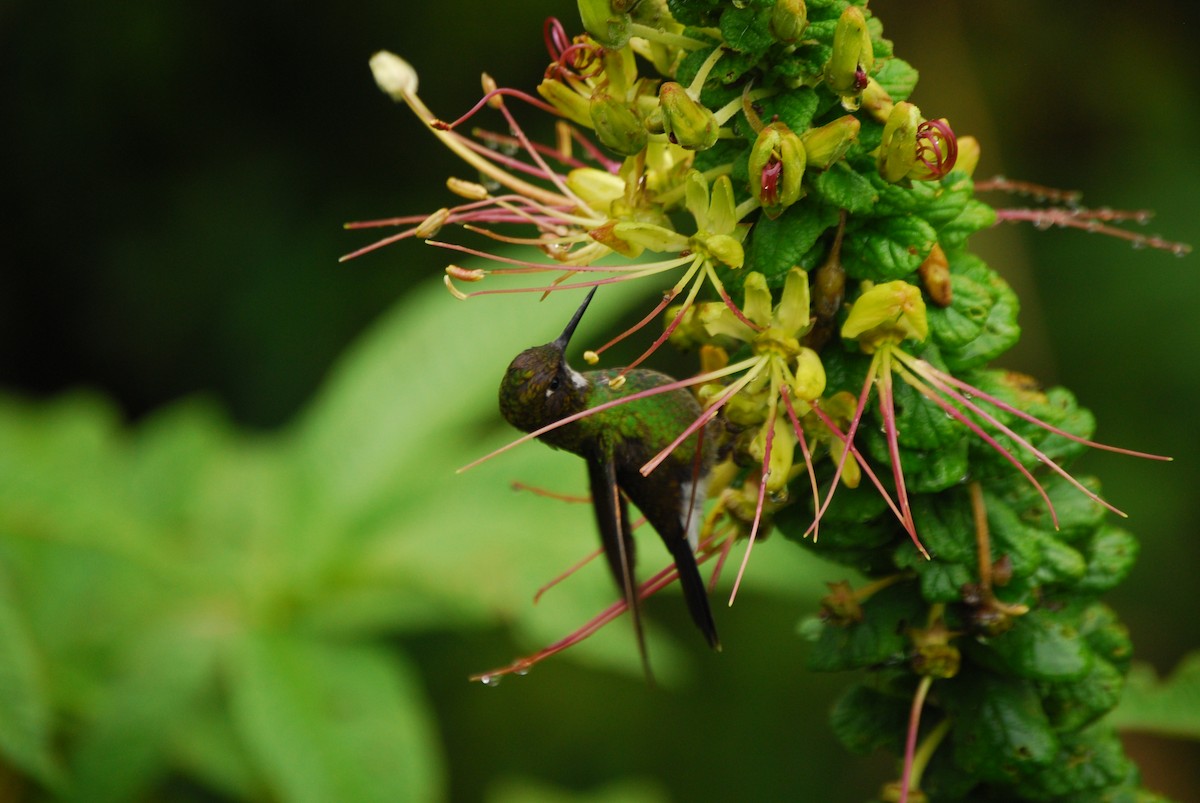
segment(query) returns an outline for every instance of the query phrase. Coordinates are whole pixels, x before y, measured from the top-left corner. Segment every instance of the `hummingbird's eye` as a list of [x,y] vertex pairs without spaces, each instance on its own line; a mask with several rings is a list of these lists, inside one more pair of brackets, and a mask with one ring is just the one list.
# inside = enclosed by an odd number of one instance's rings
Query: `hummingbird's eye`
[[549,391],[555,391],[559,388],[560,384],[560,378],[556,375],[551,381],[549,385]]

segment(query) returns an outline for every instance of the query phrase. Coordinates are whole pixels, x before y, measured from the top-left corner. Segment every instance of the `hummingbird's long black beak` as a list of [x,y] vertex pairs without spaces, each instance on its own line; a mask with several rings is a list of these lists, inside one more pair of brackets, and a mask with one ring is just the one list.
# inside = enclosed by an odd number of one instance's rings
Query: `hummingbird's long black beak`
[[597,287],[593,287],[573,316],[562,333],[553,343],[565,352],[566,347],[575,330],[593,297],[596,291]]

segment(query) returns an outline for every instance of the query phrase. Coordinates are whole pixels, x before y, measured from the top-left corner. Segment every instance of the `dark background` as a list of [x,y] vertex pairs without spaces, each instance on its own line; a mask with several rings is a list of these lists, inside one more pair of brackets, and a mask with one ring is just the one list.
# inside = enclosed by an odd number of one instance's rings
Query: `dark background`
[[[73,2],[0,6],[0,90],[6,211],[0,221],[0,390],[38,398],[85,385],[115,397],[132,420],[174,399],[198,393],[216,397],[245,427],[269,429],[289,420],[345,345],[416,283],[438,274],[445,257],[410,243],[340,266],[335,259],[368,240],[339,226],[347,220],[431,211],[447,197],[440,184],[458,166],[410,116],[376,90],[365,62],[380,47],[403,54],[420,70],[422,95],[435,111],[450,117],[474,103],[482,69],[509,85],[532,88],[545,65],[540,21],[554,13],[574,28],[574,3],[564,0],[399,2],[367,4]],[[978,176],[1000,173],[1082,191],[1092,205],[1157,210],[1150,232],[1200,245],[1200,161],[1196,148],[1200,93],[1194,51],[1200,16],[1196,5],[1156,1],[1111,6],[982,0],[917,4],[872,2],[901,55],[923,73],[915,100],[928,117],[947,116],[958,132],[979,135],[985,152]],[[1196,411],[1200,403],[1200,263],[1077,232],[1006,227],[980,235],[977,248],[1019,289],[1026,338],[1005,364],[1071,387],[1098,415],[1100,440],[1177,456],[1171,467],[1100,454],[1085,459],[1145,544],[1138,570],[1111,598],[1132,628],[1140,656],[1165,671],[1198,643],[1195,572],[1200,565]],[[583,787],[625,774],[657,775],[679,797],[771,788],[744,781],[773,773],[781,791],[836,783],[838,801],[864,797],[889,768],[848,781],[810,778],[779,766],[813,739],[831,740],[820,717],[838,682],[800,675],[801,647],[788,637],[797,614],[751,605],[745,616],[771,635],[704,677],[707,686],[665,708],[654,733],[631,736],[620,728],[621,711],[648,703],[643,689],[565,671],[558,694],[601,722],[574,753],[560,750],[554,781]],[[432,636],[421,648],[452,766],[475,768],[453,778],[456,798],[477,799],[490,775],[528,750],[485,735],[525,717],[551,743],[575,738],[553,732],[554,711],[530,711],[518,690],[463,697],[458,672],[440,673],[439,665],[470,665],[462,644]],[[1184,799],[1200,785],[1200,753],[1179,741],[1134,739],[1131,743],[1153,784]],[[650,744],[693,737],[697,766],[658,767]],[[595,765],[571,764],[585,748],[612,753]],[[781,693],[816,700],[793,710]],[[786,680],[753,677],[774,666]],[[817,732],[791,743],[796,730]]]

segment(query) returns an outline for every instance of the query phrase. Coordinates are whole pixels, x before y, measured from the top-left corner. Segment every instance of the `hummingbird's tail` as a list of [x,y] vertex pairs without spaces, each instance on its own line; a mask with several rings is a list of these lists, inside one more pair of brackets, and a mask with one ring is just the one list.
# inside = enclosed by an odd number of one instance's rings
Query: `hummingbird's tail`
[[721,647],[708,598],[706,589],[689,542],[686,537],[666,539],[673,556],[686,602],[694,622],[704,635],[712,648],[719,651]]

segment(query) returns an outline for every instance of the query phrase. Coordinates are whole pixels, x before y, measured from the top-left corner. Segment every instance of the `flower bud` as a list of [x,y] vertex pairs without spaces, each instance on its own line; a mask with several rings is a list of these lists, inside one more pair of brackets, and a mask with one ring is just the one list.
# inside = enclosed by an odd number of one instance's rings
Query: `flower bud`
[[929,254],[918,268],[918,273],[924,287],[931,301],[936,305],[943,308],[951,305],[953,300],[950,270],[947,257],[941,246],[935,243]]
[[762,128],[749,155],[750,188],[753,195],[761,204],[764,212],[771,220],[776,218],[803,196],[802,180],[807,161],[806,152],[801,140],[784,122],[774,122]]
[[842,158],[850,147],[857,139],[861,126],[860,121],[853,115],[847,114],[823,126],[805,131],[800,137],[806,153],[809,167],[821,170],[826,169]]
[[659,99],[662,112],[664,129],[672,141],[689,150],[704,150],[713,146],[717,140],[719,128],[712,112],[689,96],[684,87],[675,82],[664,82],[659,91]]
[[560,113],[569,120],[585,127],[592,127],[590,108],[588,99],[558,80],[546,78],[537,87],[537,92]]
[[958,157],[954,169],[964,172],[967,176],[972,176],[977,166],[981,153],[980,144],[974,136],[965,136],[957,139],[958,151]]
[[843,12],[834,33],[832,54],[824,72],[824,79],[828,87],[842,98],[843,107],[851,111],[858,108],[860,96],[868,84],[869,74],[874,66],[873,48],[863,12],[858,6],[850,5]]
[[917,130],[922,121],[919,109],[911,103],[902,102],[895,105],[884,127],[877,160],[880,173],[886,181],[894,183],[902,180],[912,171],[917,162]]
[[624,156],[636,155],[646,146],[648,135],[645,126],[630,108],[607,94],[598,93],[593,95],[589,106],[591,123],[601,143],[615,152]]
[[861,108],[869,114],[878,122],[885,124],[895,104],[888,91],[874,79],[870,78],[861,98]]
[[787,44],[792,44],[799,40],[807,26],[807,10],[804,0],[777,0],[772,12],[770,27],[771,34],[777,41]]
[[382,50],[374,54],[368,62],[378,87],[394,100],[401,101],[407,95],[416,95],[419,80],[416,71],[407,61],[388,51]]
[[631,18],[629,14],[614,10],[614,3],[610,0],[578,0],[578,6],[583,27],[598,42],[606,48],[615,50],[623,47],[629,42]]
[[567,175],[565,183],[569,190],[584,201],[593,209],[607,212],[613,202],[623,197],[626,189],[624,180],[606,170],[588,167],[574,168]]

